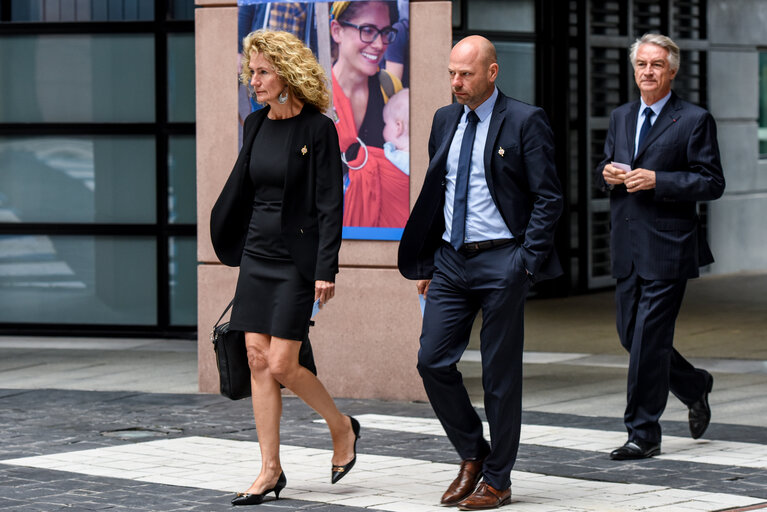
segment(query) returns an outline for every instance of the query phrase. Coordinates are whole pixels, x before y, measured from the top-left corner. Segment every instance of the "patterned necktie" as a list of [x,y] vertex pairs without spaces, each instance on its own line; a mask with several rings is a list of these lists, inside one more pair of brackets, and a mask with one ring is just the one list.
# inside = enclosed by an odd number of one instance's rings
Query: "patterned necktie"
[[652,126],[651,120],[654,115],[654,111],[650,107],[646,107],[644,111],[645,118],[640,130],[638,143],[637,148],[637,153],[641,147],[643,142],[650,130]]
[[459,155],[456,177],[450,244],[458,251],[464,242],[467,198],[471,159],[476,130],[479,119],[477,115],[474,111],[470,110],[467,116],[467,125],[464,132]]

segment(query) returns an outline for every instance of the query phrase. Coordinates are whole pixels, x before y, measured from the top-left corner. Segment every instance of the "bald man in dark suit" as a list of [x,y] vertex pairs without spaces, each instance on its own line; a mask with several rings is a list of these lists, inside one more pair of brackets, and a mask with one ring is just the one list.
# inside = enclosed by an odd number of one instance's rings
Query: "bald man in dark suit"
[[[439,109],[434,116],[429,144],[430,161],[423,187],[405,228],[399,250],[399,269],[406,278],[418,280],[417,290],[427,296],[417,364],[431,405],[462,460],[458,476],[440,499],[444,506],[456,505],[463,510],[480,510],[498,507],[511,502],[510,475],[518,451],[521,420],[523,325],[525,297],[532,282],[561,275],[561,268],[554,249],[555,225],[562,211],[562,198],[554,162],[553,136],[544,111],[505,96],[494,86],[498,71],[494,46],[486,38],[471,36],[459,42],[451,52],[448,70],[457,103]],[[492,444],[484,440],[482,423],[471,403],[456,365],[469,341],[472,324],[480,308],[482,312],[481,344],[485,406]]]

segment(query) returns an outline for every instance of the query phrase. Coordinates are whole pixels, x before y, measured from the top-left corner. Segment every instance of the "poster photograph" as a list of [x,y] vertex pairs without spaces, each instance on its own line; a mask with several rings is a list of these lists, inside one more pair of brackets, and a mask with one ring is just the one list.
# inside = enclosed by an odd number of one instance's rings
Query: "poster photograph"
[[[327,114],[334,122],[338,135],[344,170],[344,201],[343,234],[344,239],[399,240],[409,213],[409,1],[279,2],[265,2],[258,0],[238,0],[238,47],[241,53],[242,40],[249,33],[259,29],[283,30],[293,33],[313,50],[330,81],[331,106]],[[240,85],[239,123],[251,112],[261,107],[248,95],[247,87]]]

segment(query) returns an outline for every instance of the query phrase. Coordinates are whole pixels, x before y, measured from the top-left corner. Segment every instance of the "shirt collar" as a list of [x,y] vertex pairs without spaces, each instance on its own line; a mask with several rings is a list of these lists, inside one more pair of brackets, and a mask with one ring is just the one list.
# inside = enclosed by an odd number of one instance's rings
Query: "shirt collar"
[[[670,98],[671,94],[670,90],[663,98],[653,104],[649,106],[654,113],[656,117],[659,115],[663,108]],[[646,107],[648,107],[640,96],[640,116],[644,113]]]
[[[480,122],[482,122],[491,114],[498,96],[498,90],[495,86],[493,92],[490,97],[481,104],[474,110],[478,117]],[[468,106],[464,105],[464,119],[470,110]]]

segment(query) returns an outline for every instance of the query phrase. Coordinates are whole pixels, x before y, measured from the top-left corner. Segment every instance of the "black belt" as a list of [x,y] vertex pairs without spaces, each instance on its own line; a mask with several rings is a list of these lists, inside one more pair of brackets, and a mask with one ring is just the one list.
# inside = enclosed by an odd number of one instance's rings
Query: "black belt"
[[461,247],[458,252],[467,255],[474,255],[485,250],[492,248],[497,248],[509,245],[514,242],[514,238],[504,238],[502,239],[498,239],[464,243]]

